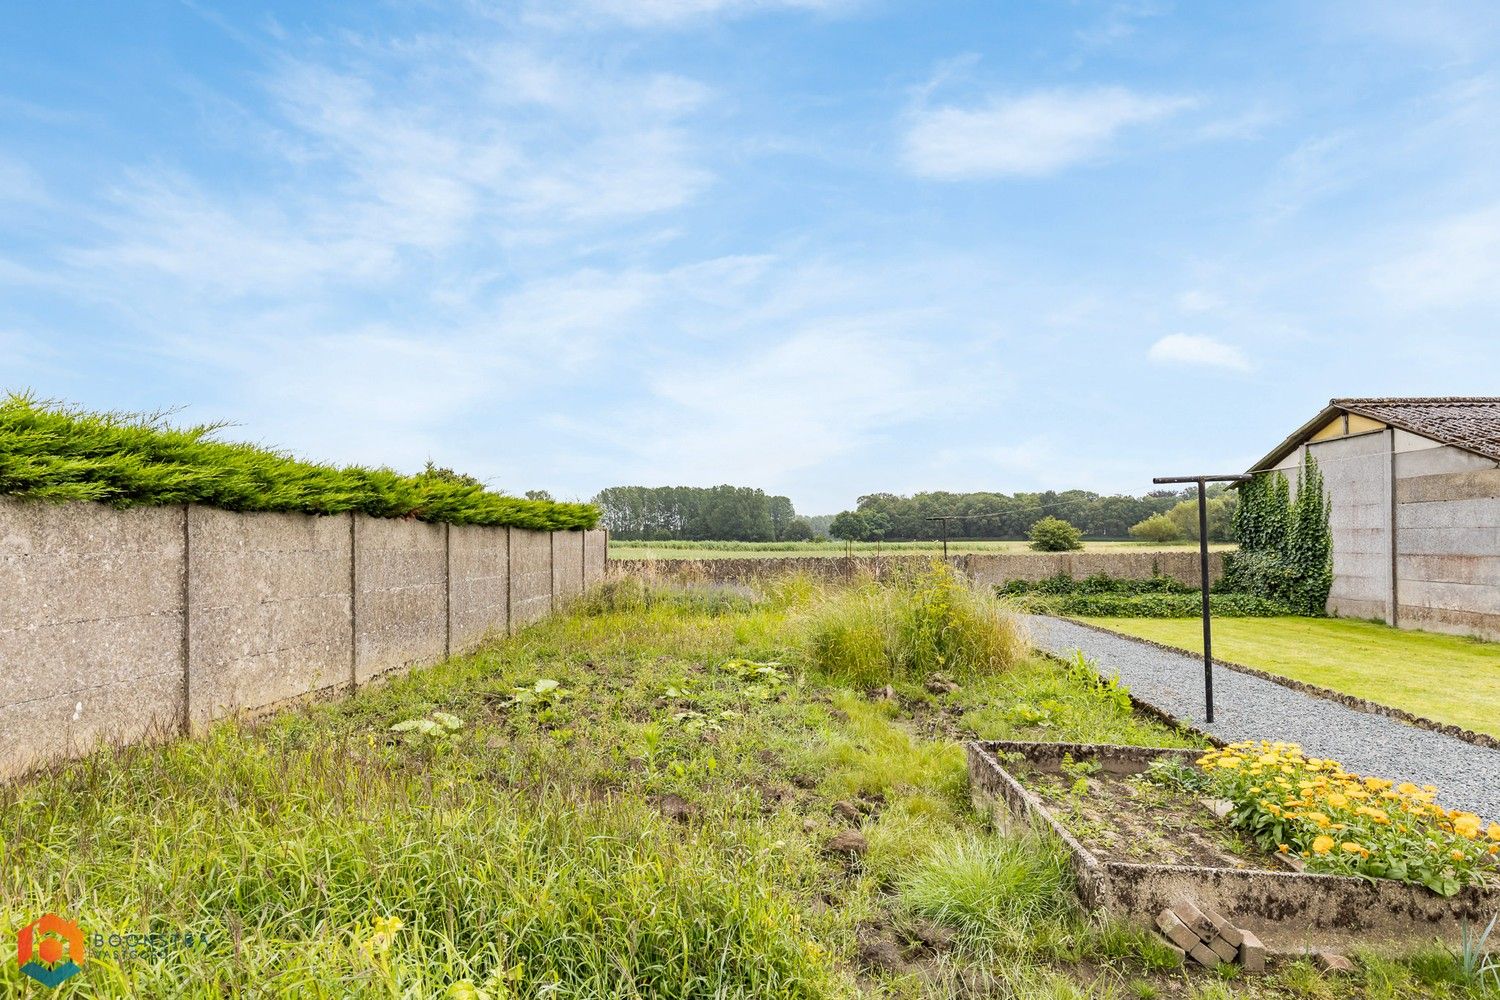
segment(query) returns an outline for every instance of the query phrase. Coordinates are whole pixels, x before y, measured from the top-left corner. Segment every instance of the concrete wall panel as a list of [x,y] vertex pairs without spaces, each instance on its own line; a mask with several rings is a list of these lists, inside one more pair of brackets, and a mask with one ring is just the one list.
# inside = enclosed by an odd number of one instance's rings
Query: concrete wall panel
[[552,540],[548,533],[511,528],[511,555],[510,572],[512,628],[518,628],[544,617],[552,611]]
[[355,673],[358,684],[381,674],[444,658],[447,651],[447,581],[446,526],[410,520],[378,519],[355,514]]
[[605,578],[607,566],[607,531],[595,529],[584,532],[584,564],[585,586],[592,586]]
[[1500,468],[1482,470],[1399,478],[1397,485],[1397,500],[1401,503],[1416,503],[1432,501],[1444,502],[1467,499],[1492,499],[1500,496]]
[[1380,432],[1318,442],[1309,446],[1308,451],[1318,461],[1330,506],[1329,524],[1332,537],[1334,578],[1327,605],[1329,613],[1393,621],[1391,526],[1392,433]]
[[190,721],[195,727],[228,715],[261,710],[303,695],[352,684],[351,579],[350,565],[352,515],[321,517],[292,513],[240,513],[195,506],[188,508],[189,554],[189,644],[188,699]]
[[468,525],[452,525],[449,529],[449,623],[451,650],[455,653],[475,648],[488,634],[504,636],[508,628],[509,590],[509,537],[507,529]]
[[180,729],[184,713],[185,509],[181,506],[120,511],[94,504],[43,505],[0,498],[0,774],[13,775],[50,758],[76,754],[104,741],[127,742]]
[[553,592],[559,608],[563,602],[579,595],[584,588],[585,536],[583,532],[553,532]]

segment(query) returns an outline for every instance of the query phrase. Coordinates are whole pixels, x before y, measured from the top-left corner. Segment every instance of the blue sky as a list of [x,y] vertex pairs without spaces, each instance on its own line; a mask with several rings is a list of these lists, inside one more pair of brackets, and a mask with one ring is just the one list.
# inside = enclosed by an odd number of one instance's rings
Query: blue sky
[[13,4],[0,43],[0,385],[107,409],[183,407],[182,420],[233,420],[233,434],[324,460],[417,468],[430,457],[513,491],[542,487],[572,498],[618,483],[745,484],[785,493],[807,514],[839,510],[871,491],[1067,488],[1143,492],[1152,475],[1241,469],[1334,396],[1495,394],[1500,354],[1500,4],[1420,2],[895,2],[891,0],[583,0],[245,5],[193,2]]

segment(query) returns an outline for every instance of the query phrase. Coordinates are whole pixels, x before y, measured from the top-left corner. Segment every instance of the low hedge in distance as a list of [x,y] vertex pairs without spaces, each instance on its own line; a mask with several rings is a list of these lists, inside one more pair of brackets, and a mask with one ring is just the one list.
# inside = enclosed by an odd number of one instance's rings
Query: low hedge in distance
[[[1197,594],[1165,594],[1117,595],[1076,595],[1041,599],[1035,609],[1055,614],[1084,617],[1191,618],[1201,616],[1201,597]],[[1210,611],[1214,617],[1275,617],[1295,614],[1291,608],[1279,602],[1247,594],[1210,594]]]
[[522,499],[491,491],[473,478],[430,467],[424,473],[407,476],[385,468],[337,467],[300,461],[287,454],[253,445],[218,441],[213,436],[223,425],[170,426],[162,414],[96,413],[12,393],[0,401],[0,494],[44,502],[91,501],[122,507],[194,503],[231,510],[332,514],[354,511],[377,517],[525,528],[543,531],[593,529],[600,514],[594,505]]

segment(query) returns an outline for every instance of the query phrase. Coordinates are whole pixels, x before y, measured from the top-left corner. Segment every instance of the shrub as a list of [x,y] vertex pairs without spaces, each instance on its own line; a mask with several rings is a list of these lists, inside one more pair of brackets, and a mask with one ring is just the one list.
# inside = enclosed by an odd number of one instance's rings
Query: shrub
[[812,527],[806,519],[796,518],[787,525],[782,537],[783,541],[810,541],[815,537]]
[[1049,515],[1032,524],[1029,534],[1031,549],[1052,552],[1078,550],[1083,548],[1081,531],[1066,521]]
[[1040,581],[1011,580],[1006,582],[1000,590],[1007,595],[1041,594],[1045,595],[1110,594],[1199,593],[1197,588],[1180,582],[1174,578],[1157,573],[1145,579],[1121,578],[1102,573],[1089,576],[1080,581],[1065,572]]
[[381,518],[411,517],[426,521],[518,527],[544,531],[593,528],[599,511],[593,505],[522,499],[487,490],[476,479],[430,465],[422,474],[407,476],[385,468],[338,467],[302,462],[280,451],[214,440],[220,424],[172,428],[161,414],[95,413],[12,394],[0,400],[0,494],[49,502],[94,501],[122,507],[195,503],[236,511],[294,511],[317,515],[354,511]]
[[[1201,616],[1201,597],[1196,593],[1157,593],[1153,594],[1076,594],[1053,597],[1036,597],[1027,601],[1030,608],[1047,613],[1083,617],[1191,618]],[[1294,614],[1293,610],[1283,603],[1247,594],[1211,594],[1210,611],[1215,617],[1273,617]]]
[[1162,543],[1180,540],[1183,536],[1176,523],[1165,514],[1158,513],[1150,516],[1130,527],[1129,534],[1134,538],[1144,541]]
[[919,679],[936,670],[961,675],[1002,670],[1027,653],[1028,644],[1017,618],[988,594],[970,585],[945,564],[934,563],[930,570],[895,582],[878,582],[828,591],[811,605],[801,624],[802,647],[809,661],[823,673],[861,686],[877,686],[897,681]]

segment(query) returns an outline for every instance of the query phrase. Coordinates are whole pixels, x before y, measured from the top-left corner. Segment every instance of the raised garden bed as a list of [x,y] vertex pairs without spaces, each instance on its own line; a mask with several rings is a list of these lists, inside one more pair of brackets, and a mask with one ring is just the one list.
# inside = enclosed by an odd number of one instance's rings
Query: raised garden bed
[[1401,882],[1292,871],[1234,831],[1203,802],[1186,792],[1154,786],[1143,778],[1152,762],[1168,757],[1192,762],[1200,751],[1099,745],[997,741],[967,744],[971,790],[977,806],[1003,828],[1019,823],[1047,828],[1067,846],[1083,904],[1111,915],[1150,925],[1162,910],[1185,898],[1212,908],[1256,934],[1271,952],[1287,954],[1379,944],[1409,946],[1429,944],[1435,938],[1457,943],[1463,920],[1482,927],[1500,907],[1500,889],[1469,887],[1447,897]]

